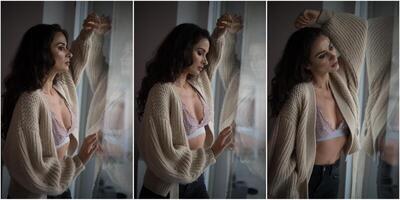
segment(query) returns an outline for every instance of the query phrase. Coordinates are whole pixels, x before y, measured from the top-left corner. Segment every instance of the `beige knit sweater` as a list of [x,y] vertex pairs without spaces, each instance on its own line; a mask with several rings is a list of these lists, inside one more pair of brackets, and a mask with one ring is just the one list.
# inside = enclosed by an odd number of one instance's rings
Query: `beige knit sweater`
[[236,111],[238,106],[238,97],[240,77],[240,61],[236,58],[235,53],[236,35],[231,33],[227,33],[225,37],[225,42],[222,50],[221,51],[221,58],[217,67],[222,83],[223,87],[225,90],[225,95],[223,100],[219,122],[219,129],[221,130],[228,126],[232,124],[235,119],[236,115]]
[[[16,104],[13,114],[4,148],[3,157],[11,177],[11,181],[8,195],[14,198],[46,198],[47,195],[56,195],[65,191],[77,175],[85,168],[81,161],[75,153],[78,146],[78,128],[71,134],[69,148],[67,154],[64,160],[59,160],[57,156],[52,130],[52,126],[51,113],[45,98],[39,88],[37,91],[22,93]],[[89,49],[93,47],[92,43],[96,40],[93,32],[82,31],[76,40],[72,44],[71,50],[73,57],[69,72],[61,73],[61,81],[54,86],[61,95],[71,106],[74,113],[78,113],[77,103],[76,86],[80,78],[82,70],[88,65]],[[96,77],[96,73],[91,73],[88,77]]]
[[[269,152],[268,167],[268,198],[308,198],[308,182],[311,176],[313,166],[315,161],[316,147],[315,125],[316,117],[316,99],[312,83],[308,82],[299,84],[295,86],[273,125],[273,136],[271,144],[268,148]],[[358,150],[359,146],[358,142],[359,124],[358,120],[357,99],[358,78],[360,66],[364,57],[365,46],[366,42],[366,22],[350,14],[334,14],[333,12],[323,11],[317,22],[321,24],[324,32],[330,39],[342,56],[339,57],[340,69],[336,72],[330,74],[330,84],[333,95],[344,118],[350,129],[351,133],[343,149],[345,154],[351,154]]]
[[[179,95],[174,88],[173,83],[166,83],[162,84],[158,83],[153,86],[149,93],[146,104],[143,119],[142,130],[138,135],[138,144],[141,157],[143,158],[147,166],[144,179],[144,186],[155,193],[164,196],[171,192],[171,196],[177,195],[179,183],[185,184],[193,182],[203,173],[205,168],[209,165],[215,163],[215,156],[211,149],[214,139],[213,133],[207,134],[204,147],[196,150],[190,150],[183,121],[182,108]],[[214,37],[210,45],[215,47],[213,52],[210,47],[209,66],[199,76],[189,81],[201,94],[205,99],[211,110],[213,110],[213,102],[211,86],[211,80],[221,56],[220,51],[224,43],[225,34],[217,40]],[[213,132],[213,112],[208,127]]]

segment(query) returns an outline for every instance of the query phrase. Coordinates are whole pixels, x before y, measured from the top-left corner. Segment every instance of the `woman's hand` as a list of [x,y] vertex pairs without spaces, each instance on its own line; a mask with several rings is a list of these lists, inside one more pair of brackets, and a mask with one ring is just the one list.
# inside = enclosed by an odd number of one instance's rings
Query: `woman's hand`
[[86,137],[83,142],[82,146],[78,154],[78,156],[84,165],[85,164],[86,164],[93,154],[100,146],[98,141],[97,132]]
[[299,29],[299,28],[303,28],[309,26],[310,26],[316,23],[319,17],[321,11],[315,10],[306,9],[299,15],[295,21],[295,27]]
[[217,34],[217,38],[218,38],[225,34],[227,31],[231,33],[236,33],[240,31],[243,27],[242,19],[241,16],[228,14],[227,13],[223,15],[217,20],[215,34]]
[[111,28],[111,21],[109,17],[101,16],[100,18],[97,14],[93,13],[92,13],[88,15],[88,16],[84,21],[83,25],[83,29],[89,31],[95,31],[95,32],[100,34],[104,34],[110,30]]
[[231,126],[228,126],[220,132],[216,140],[211,148],[216,158],[226,147],[228,147],[233,141],[232,129]]

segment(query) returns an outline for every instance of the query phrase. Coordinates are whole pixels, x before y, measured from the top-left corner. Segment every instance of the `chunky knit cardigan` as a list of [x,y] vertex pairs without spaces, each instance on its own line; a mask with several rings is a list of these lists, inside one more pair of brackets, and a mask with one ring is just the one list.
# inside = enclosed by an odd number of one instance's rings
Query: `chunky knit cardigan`
[[[269,145],[268,174],[268,198],[308,198],[308,184],[312,171],[315,160],[316,148],[315,123],[316,121],[316,96],[311,82],[297,84],[292,90],[290,95],[280,112],[273,125],[273,133],[271,145]],[[330,84],[333,95],[340,111],[349,127],[351,133],[343,149],[345,154],[351,154],[358,150],[359,146],[358,142],[359,124],[358,119],[357,98],[358,78],[360,66],[363,60],[366,42],[366,22],[350,14],[334,14],[333,12],[323,11],[317,22],[322,25],[322,30],[330,39],[340,53],[339,61],[340,69],[336,72],[330,74]]]
[[[85,167],[77,155],[74,155],[78,146],[78,128],[74,130],[70,137],[70,142],[66,157],[62,160],[58,159],[53,136],[52,129],[51,111],[40,89],[30,92],[24,92],[19,98],[15,107],[5,143],[3,155],[4,160],[11,176],[11,181],[9,189],[9,195],[14,198],[46,198],[47,195],[56,195],[65,191],[74,179]],[[97,33],[82,31],[76,40],[72,44],[71,50],[73,57],[69,71],[64,73],[60,74],[61,80],[54,86],[56,89],[71,107],[74,113],[78,113],[77,103],[76,86],[85,67],[89,64],[89,49],[97,49],[101,51],[101,48],[92,45],[98,37],[92,37]],[[95,80],[96,73],[88,73],[91,80]]]
[[[144,179],[144,186],[155,193],[164,196],[171,192],[171,196],[176,197],[178,190],[178,184],[190,183],[194,181],[203,173],[205,168],[209,165],[215,163],[215,156],[210,148],[214,141],[213,130],[213,111],[210,123],[208,124],[211,134],[207,134],[204,147],[196,150],[191,150],[189,146],[183,122],[182,107],[180,98],[172,83],[158,83],[153,86],[149,93],[146,104],[143,119],[142,130],[138,135],[138,144],[141,155],[147,166]],[[190,82],[201,94],[205,99],[211,110],[213,110],[213,103],[211,85],[211,80],[221,57],[221,49],[225,42],[225,37],[231,33],[227,33],[218,39],[212,38],[210,51],[208,59],[210,63],[205,70],[201,72],[199,76],[190,80]]]

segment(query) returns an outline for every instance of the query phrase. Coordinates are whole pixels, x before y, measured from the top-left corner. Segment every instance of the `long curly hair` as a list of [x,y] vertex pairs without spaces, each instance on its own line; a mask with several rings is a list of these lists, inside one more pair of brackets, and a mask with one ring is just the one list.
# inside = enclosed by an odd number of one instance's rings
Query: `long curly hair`
[[[49,24],[39,24],[30,28],[24,35],[11,64],[11,72],[5,79],[5,91],[2,96],[3,100],[2,115],[1,119],[2,123],[1,129],[2,131],[2,138],[6,139],[13,112],[18,99],[23,92],[29,92],[34,91],[43,87],[46,78],[55,63],[51,50],[51,44],[57,32],[63,33],[68,43],[68,33],[57,24],[47,25]],[[59,77],[56,76],[53,83],[54,84],[58,81]]]
[[143,79],[136,99],[138,108],[137,109],[138,115],[140,120],[144,113],[145,106],[150,89],[157,83],[175,82],[180,74],[193,63],[192,56],[194,45],[198,43],[202,39],[208,39],[211,45],[211,40],[209,32],[205,29],[203,29],[196,25],[187,23],[185,23],[177,26],[169,33],[159,47],[155,55],[146,65],[146,75]]
[[312,76],[311,72],[306,67],[310,62],[309,58],[310,58],[311,49],[314,42],[319,36],[324,35],[320,28],[307,27],[298,30],[291,35],[286,45],[284,50],[283,55],[275,68],[275,76],[271,82],[271,94],[268,99],[272,111],[271,113],[272,117],[276,117],[279,113],[294,86],[300,83],[312,81]]

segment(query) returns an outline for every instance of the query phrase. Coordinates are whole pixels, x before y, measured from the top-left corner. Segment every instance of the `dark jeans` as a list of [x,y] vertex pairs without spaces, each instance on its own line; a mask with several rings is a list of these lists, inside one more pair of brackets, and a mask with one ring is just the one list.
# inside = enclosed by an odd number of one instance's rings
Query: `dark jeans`
[[[48,195],[47,198],[50,199],[72,199],[72,197],[71,193],[69,189],[68,189],[63,193],[61,194],[56,196],[52,196]],[[8,199],[12,199],[13,198],[8,195],[7,197]]]
[[339,182],[339,160],[334,163],[335,164],[329,165],[314,165],[312,173],[310,180],[308,184],[309,194],[309,198],[337,198],[338,194]]
[[[179,198],[187,198],[185,199],[194,198],[199,199],[206,198],[210,198],[207,192],[206,187],[204,182],[204,178],[203,173],[197,180],[191,183],[187,184],[179,184]],[[140,193],[139,198],[147,199],[150,198],[169,198],[169,194],[165,197],[162,196],[155,193],[151,191],[145,187],[142,187],[142,189]]]
[[71,194],[70,189],[67,189],[66,191],[59,195],[53,196],[48,195],[47,198],[50,199],[72,199],[72,195]]
[[398,171],[399,169],[397,164],[397,166],[393,166],[380,159],[379,160],[377,179],[377,186],[378,198],[395,199],[399,199],[399,175]]

